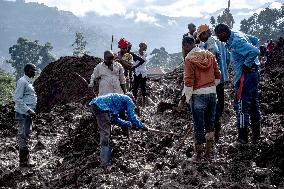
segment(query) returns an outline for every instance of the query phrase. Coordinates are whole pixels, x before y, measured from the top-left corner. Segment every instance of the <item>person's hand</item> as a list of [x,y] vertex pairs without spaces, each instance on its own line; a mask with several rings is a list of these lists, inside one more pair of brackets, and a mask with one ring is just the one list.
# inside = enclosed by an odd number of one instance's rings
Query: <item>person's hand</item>
[[91,84],[88,84],[89,89],[90,88],[94,86],[90,83]]
[[247,73],[250,72],[251,72],[251,68],[244,64],[242,68],[243,72]]
[[186,99],[186,103],[187,101],[188,105],[191,98],[193,91],[193,87],[188,87],[184,85],[184,87],[182,92],[182,96],[185,95]]

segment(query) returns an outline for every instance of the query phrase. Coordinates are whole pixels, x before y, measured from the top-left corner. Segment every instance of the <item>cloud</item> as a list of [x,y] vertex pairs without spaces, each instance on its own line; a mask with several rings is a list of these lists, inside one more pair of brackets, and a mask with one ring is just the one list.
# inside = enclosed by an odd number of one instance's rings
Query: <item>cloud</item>
[[155,17],[147,15],[146,13],[138,12],[136,15],[136,19],[133,21],[137,22],[141,22],[152,23],[156,23],[157,21],[157,19]]
[[[134,12],[141,12],[137,20],[149,20],[154,22],[154,18],[149,18],[155,14],[159,14],[167,16],[176,17],[184,16],[187,17],[204,17],[204,16],[215,12],[228,6],[228,0],[196,0],[192,1],[186,0],[122,0],[25,0],[28,2],[36,2],[43,3],[49,6],[56,7],[61,10],[65,10],[70,11],[79,16],[83,16],[86,12],[93,11],[100,15],[106,16],[116,14],[123,15],[129,18],[132,16],[134,16]],[[251,8],[258,8],[259,6],[269,2],[273,3],[273,6],[278,6],[282,3],[278,3],[274,0],[231,0],[231,9]],[[149,16],[145,16],[146,13]],[[134,11],[132,14],[131,11]]]
[[172,19],[168,19],[168,25],[170,26],[177,25],[177,21]]

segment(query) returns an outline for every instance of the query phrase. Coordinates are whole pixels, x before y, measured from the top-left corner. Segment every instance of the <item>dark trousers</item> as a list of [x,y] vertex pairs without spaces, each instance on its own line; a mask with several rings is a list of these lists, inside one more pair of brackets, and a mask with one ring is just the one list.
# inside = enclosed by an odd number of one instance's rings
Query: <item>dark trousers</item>
[[[247,141],[247,128],[250,126],[252,130],[253,138],[257,139],[259,137],[260,133],[260,118],[259,97],[258,88],[259,82],[259,78],[260,76],[258,71],[253,71],[255,72],[249,72],[243,73],[242,78],[243,76],[243,82],[241,82],[241,78],[236,84],[235,87],[235,95],[234,108],[237,114],[237,126],[239,130],[239,140]],[[238,94],[239,91],[239,96]]]
[[220,121],[223,112],[224,110],[224,83],[221,83],[216,86],[217,100],[216,108],[215,121],[215,129],[218,133],[221,129],[221,119]]
[[97,105],[93,104],[92,106],[91,104],[91,109],[92,113],[96,116],[97,123],[100,135],[100,145],[101,147],[100,152],[101,166],[107,166],[111,165],[111,150],[110,143],[111,127],[111,123],[109,115],[110,114],[106,111],[102,111]]
[[146,83],[147,79],[146,77],[142,77],[142,74],[137,75],[139,76],[134,75],[134,79],[133,90],[132,89],[133,95],[136,99],[137,97],[139,87],[140,85],[142,96],[144,96],[145,98],[146,94]]
[[15,115],[15,120],[18,127],[17,142],[20,150],[28,150],[28,139],[30,138],[30,134],[32,129],[32,120],[30,116],[16,112]]

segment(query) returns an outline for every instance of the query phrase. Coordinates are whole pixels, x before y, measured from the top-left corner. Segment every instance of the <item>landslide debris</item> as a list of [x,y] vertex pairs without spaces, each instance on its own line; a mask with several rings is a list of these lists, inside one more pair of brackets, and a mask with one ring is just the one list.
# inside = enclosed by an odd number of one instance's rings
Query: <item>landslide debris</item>
[[[262,122],[262,137],[258,145],[237,146],[231,145],[236,139],[237,133],[235,127],[235,114],[233,108],[232,88],[226,89],[226,104],[222,124],[222,135],[214,150],[214,159],[210,162],[194,163],[190,161],[194,147],[192,134],[186,139],[183,146],[177,151],[177,147],[181,138],[141,131],[131,131],[129,140],[122,136],[120,128],[116,126],[113,127],[111,144],[113,157],[113,168],[109,171],[102,172],[99,168],[99,139],[96,122],[86,106],[79,103],[64,104],[65,100],[53,105],[50,112],[43,112],[38,114],[34,122],[34,130],[31,139],[31,145],[32,149],[31,156],[36,163],[36,168],[29,170],[18,169],[16,143],[14,130],[8,130],[9,134],[0,138],[0,187],[5,188],[114,188],[270,188],[284,188],[283,148],[284,116],[282,109],[276,106],[270,106],[279,99],[273,98],[283,87],[283,82],[278,83],[276,88],[269,85],[276,85],[277,80],[269,75],[265,75],[262,66],[260,87],[261,91]],[[149,93],[152,104],[142,109],[142,118],[149,127],[184,134],[192,125],[191,115],[187,110],[180,112],[173,111],[173,106],[178,104],[182,88],[182,68],[178,68],[164,76],[161,80],[149,81],[148,85],[150,89]],[[1,113],[0,124],[13,120],[14,115],[12,105],[1,107]],[[282,65],[276,65],[275,74],[281,75],[277,78],[282,80],[284,76],[277,72],[281,72]],[[82,95],[78,93],[71,98],[79,99]],[[46,88],[51,88],[51,84],[46,84]],[[1,132],[6,129],[1,125]],[[12,122],[7,124],[13,127]],[[84,75],[83,71],[77,73]],[[74,59],[69,57],[65,60]]]
[[94,96],[97,92],[98,87],[94,87],[94,90],[88,88],[88,83],[90,79],[92,73],[95,66],[103,60],[96,57],[85,55],[81,57],[68,56],[62,57],[58,60],[47,65],[43,70],[40,75],[36,80],[34,84],[36,92],[38,96],[37,111],[40,112],[49,112],[54,105],[65,104],[72,102],[80,102],[85,103],[89,99],[88,96]]

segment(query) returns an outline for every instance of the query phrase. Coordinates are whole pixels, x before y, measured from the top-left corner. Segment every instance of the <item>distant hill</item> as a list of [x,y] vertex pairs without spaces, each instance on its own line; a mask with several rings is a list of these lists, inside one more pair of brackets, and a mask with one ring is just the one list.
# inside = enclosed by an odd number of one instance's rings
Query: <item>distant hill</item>
[[86,26],[80,19],[70,12],[64,11],[59,11],[55,6],[54,8],[48,7],[43,4],[33,3],[24,3],[20,1],[17,2],[0,0],[0,57],[9,57],[8,48],[15,44],[18,37],[25,37],[34,40],[38,40],[42,44],[50,42],[54,48],[51,52],[56,56],[71,55],[73,51],[71,44],[75,41],[75,32],[82,32],[84,35],[88,43],[87,48],[91,55],[94,55],[102,57],[103,51],[110,47],[111,37],[105,34],[97,27],[93,25],[90,27]]

